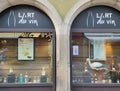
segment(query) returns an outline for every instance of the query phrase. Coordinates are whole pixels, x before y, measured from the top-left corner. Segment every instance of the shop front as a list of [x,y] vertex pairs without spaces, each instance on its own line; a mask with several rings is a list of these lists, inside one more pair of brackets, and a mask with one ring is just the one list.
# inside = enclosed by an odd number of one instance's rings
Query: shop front
[[71,81],[72,91],[103,91],[107,90],[112,91],[118,91],[120,88],[120,49],[120,26],[119,21],[120,23],[120,12],[116,9],[111,7],[105,6],[99,5],[101,6],[95,6],[88,8],[77,15],[77,16],[74,20],[71,27],[71,74]]
[[31,91],[55,91],[55,31],[54,26],[52,22],[48,16],[42,11],[38,9],[35,7],[27,5],[18,5],[9,8],[0,13],[0,91],[24,91],[28,90]]

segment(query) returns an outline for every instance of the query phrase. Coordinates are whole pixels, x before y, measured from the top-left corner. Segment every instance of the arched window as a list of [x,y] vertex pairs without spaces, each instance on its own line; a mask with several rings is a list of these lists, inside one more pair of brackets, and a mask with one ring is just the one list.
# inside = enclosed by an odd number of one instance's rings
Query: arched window
[[[23,87],[25,86],[31,90],[29,91],[54,91],[55,89],[55,40],[55,33],[54,26],[52,22],[48,16],[42,11],[32,6],[24,5],[17,5],[19,6],[14,6],[7,9],[2,12],[1,11],[0,18],[0,80],[1,78],[0,83],[6,83],[5,86],[8,83],[13,85],[13,90],[11,91],[14,91],[16,87],[16,83],[18,85],[17,89],[22,90],[27,89]],[[2,89],[6,91],[7,88]]]
[[[91,7],[85,10],[78,15],[73,22],[71,28],[71,59],[72,81],[72,87],[73,91],[77,91],[82,88],[80,88],[81,84],[83,85],[81,86],[86,86],[86,84],[89,84],[89,86],[94,86],[91,84],[95,84],[95,86],[100,83],[103,84],[109,84],[120,83],[119,74],[120,76],[120,61],[119,63],[120,57],[120,50],[119,52],[120,44],[120,26],[119,22],[120,18],[120,12],[113,8],[106,6],[93,6],[95,7]],[[84,90],[82,91],[87,91],[88,88],[84,88]],[[93,89],[92,87],[92,91],[95,91],[94,87]],[[80,87],[75,87],[78,86]]]

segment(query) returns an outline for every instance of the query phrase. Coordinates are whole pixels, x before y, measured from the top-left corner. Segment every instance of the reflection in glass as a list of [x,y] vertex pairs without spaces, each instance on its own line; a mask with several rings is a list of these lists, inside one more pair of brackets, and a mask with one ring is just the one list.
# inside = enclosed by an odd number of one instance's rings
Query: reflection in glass
[[[0,47],[1,49],[6,48],[7,50],[6,52],[5,50],[5,55],[4,64],[0,64],[0,83],[19,83],[23,84],[22,83],[28,84],[29,83],[52,83],[53,81],[53,46],[52,35],[54,35],[50,32],[45,33],[42,32],[38,33],[29,33],[30,37],[27,35],[24,34],[26,33],[0,33],[0,41],[6,40],[6,45],[4,42],[4,45],[0,44]],[[26,59],[18,60],[18,38],[21,39],[28,39],[29,41],[25,41],[26,42],[21,44],[23,45],[21,46],[19,51],[25,51],[25,52],[24,54],[23,52],[24,56],[28,56],[31,52],[31,54],[34,54],[34,58],[32,60],[34,61],[31,61],[31,58],[27,58],[27,61]],[[14,74],[8,71],[11,69],[11,66],[14,71]],[[28,48],[31,47],[32,49],[34,45],[34,50],[34,51]],[[24,44],[25,44],[26,50],[23,48]],[[31,39],[32,39],[32,43],[31,44]],[[44,72],[42,72],[43,70],[44,67]],[[25,50],[29,51],[29,54],[27,51]],[[30,45],[26,45],[28,44],[30,44]],[[23,40],[21,40],[22,41],[23,43]],[[10,80],[13,79],[12,81]],[[32,38],[31,37],[32,34]],[[27,38],[25,37],[27,36]],[[0,43],[2,43],[1,41]],[[27,42],[27,44],[25,43]],[[33,43],[34,41],[34,44]]]
[[[73,45],[77,44],[79,47],[79,55],[76,56],[72,55],[72,82],[75,83],[120,83],[120,79],[119,81],[120,75],[120,49],[120,33],[79,33],[73,32],[72,35],[72,45]],[[85,63],[87,62],[86,60],[88,57],[93,65],[93,62],[96,67],[95,69],[92,69],[89,64],[90,63]],[[98,64],[102,64],[101,67],[97,67]],[[87,74],[85,68],[87,64]],[[103,69],[104,68],[106,69]]]

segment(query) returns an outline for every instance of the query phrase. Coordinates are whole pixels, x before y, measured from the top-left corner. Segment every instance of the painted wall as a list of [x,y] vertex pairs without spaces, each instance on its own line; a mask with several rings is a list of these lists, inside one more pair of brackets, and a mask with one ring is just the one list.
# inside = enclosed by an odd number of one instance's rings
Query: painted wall
[[63,20],[66,14],[67,14],[71,7],[74,7],[72,6],[76,4],[74,3],[76,3],[80,0],[49,0],[49,1],[56,9],[62,18]]

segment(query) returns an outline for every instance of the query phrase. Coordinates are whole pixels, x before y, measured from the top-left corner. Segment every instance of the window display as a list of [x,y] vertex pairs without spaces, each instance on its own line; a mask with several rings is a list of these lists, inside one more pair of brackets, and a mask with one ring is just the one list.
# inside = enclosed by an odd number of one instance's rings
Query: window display
[[[29,35],[25,36],[25,33],[10,33],[9,32],[9,36],[4,36],[8,34],[8,33],[0,33],[0,54],[0,83],[10,83],[24,84],[47,83],[53,83],[53,77],[52,79],[53,73],[53,38],[53,34],[50,32],[41,32],[39,33],[29,33]],[[32,36],[32,37],[29,36],[33,35]],[[34,61],[31,61],[32,60]]]
[[79,50],[78,51],[80,52],[79,55],[72,55],[72,82],[73,84],[88,83],[105,83],[109,84],[114,83],[120,83],[120,48],[120,34],[118,33],[79,33],[73,32],[72,35],[72,45],[76,44],[79,46]]

